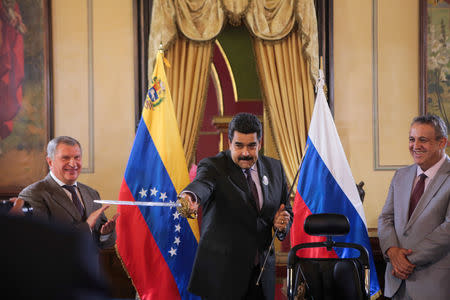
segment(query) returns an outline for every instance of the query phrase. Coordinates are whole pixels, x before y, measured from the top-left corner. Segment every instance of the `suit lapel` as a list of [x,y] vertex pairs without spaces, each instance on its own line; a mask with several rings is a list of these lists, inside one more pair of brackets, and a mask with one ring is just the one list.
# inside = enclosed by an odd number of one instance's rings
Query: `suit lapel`
[[81,216],[77,209],[69,197],[64,191],[62,187],[57,184],[49,174],[48,174],[45,180],[50,186],[49,192],[51,193],[51,198],[62,207],[76,220],[81,220]]
[[410,219],[408,223],[408,228],[417,219],[433,198],[438,191],[449,175],[450,171],[450,163],[448,158],[443,164],[431,181],[419,201],[415,209],[412,214]]
[[90,195],[87,190],[85,186],[82,184],[78,183],[78,189],[79,189],[84,207],[85,207],[86,217],[90,215],[90,213],[94,210],[93,207],[93,201],[87,201],[89,198],[89,200],[93,200],[95,199],[91,199]]
[[266,169],[262,161],[262,157],[260,157],[257,161],[258,170],[258,174],[263,198],[261,212],[267,206],[268,196],[267,198],[268,192],[268,185],[269,181],[268,180],[268,176],[266,173]]
[[398,201],[396,200],[398,206],[400,210],[400,220],[403,224],[397,224],[402,228],[406,229],[409,223],[408,216],[410,199],[412,188],[413,183],[417,172],[417,165],[412,165],[409,169],[406,176],[403,176],[398,186],[402,187],[398,194],[399,198]]

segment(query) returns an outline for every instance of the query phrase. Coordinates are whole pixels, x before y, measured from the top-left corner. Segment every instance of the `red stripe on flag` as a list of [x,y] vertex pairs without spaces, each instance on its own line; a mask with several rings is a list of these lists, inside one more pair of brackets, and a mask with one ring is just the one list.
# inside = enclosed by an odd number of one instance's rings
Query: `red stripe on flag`
[[[117,221],[116,232],[117,230],[117,247],[123,262],[128,272],[139,295],[142,300],[153,299],[180,299],[180,297],[176,283],[173,276],[160,251],[138,207],[136,206],[120,206],[119,204],[118,209],[120,216]],[[135,201],[124,178],[119,194],[119,199],[129,201]],[[122,223],[120,219],[127,220]]]
[[[293,209],[294,217],[290,235],[291,237],[291,248],[299,244],[304,243],[322,242],[326,241],[326,238],[321,236],[312,236],[305,233],[304,228],[304,224],[305,220],[308,216],[312,214],[310,210],[298,192],[296,192]],[[319,248],[308,248],[297,251],[296,255],[300,257],[321,258],[337,258],[338,256],[334,250],[328,251],[323,247]]]

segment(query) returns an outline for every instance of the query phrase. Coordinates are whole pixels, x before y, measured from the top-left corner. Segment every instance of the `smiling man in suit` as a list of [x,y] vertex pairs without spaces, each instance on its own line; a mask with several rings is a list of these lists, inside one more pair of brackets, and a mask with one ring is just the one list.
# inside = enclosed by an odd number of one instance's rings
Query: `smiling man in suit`
[[274,250],[270,251],[262,276],[260,285],[256,286],[256,281],[272,240],[272,229],[277,228],[277,238],[283,240],[289,230],[292,219],[292,212],[289,200],[285,175],[280,161],[258,154],[261,147],[262,126],[257,117],[248,113],[239,113],[230,122],[228,132],[230,150],[221,152],[214,157],[206,158],[199,163],[196,177],[179,196],[188,199],[192,210],[196,211],[201,204],[202,208],[201,236],[189,284],[189,291],[206,299],[274,299],[275,281],[275,259]]
[[443,120],[434,115],[417,116],[411,124],[409,136],[409,149],[415,164],[398,170],[393,177],[386,202],[378,221],[378,232],[381,248],[388,262],[385,277],[385,295],[394,299],[450,299],[450,208],[449,204],[450,194],[450,159],[445,153],[447,142],[447,129]]
[[92,202],[96,199],[100,199],[98,192],[90,187],[79,182],[77,180],[82,168],[82,152],[80,143],[74,138],[66,136],[59,136],[50,141],[47,147],[47,160],[50,170],[49,174],[42,180],[32,184],[20,192],[19,197],[30,204],[33,209],[33,216],[40,217],[50,221],[62,222],[68,224],[81,230],[92,232],[95,241],[100,248],[108,248],[114,246],[115,242],[115,225],[117,214],[109,221],[103,213],[108,207]]

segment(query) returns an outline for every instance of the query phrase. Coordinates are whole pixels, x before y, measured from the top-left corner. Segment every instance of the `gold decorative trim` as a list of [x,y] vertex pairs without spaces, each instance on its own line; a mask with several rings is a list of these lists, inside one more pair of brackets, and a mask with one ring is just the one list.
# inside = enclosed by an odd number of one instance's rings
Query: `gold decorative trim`
[[370,297],[370,300],[374,300],[380,298],[378,297],[382,296],[382,293],[380,289],[379,291]]
[[130,280],[136,292],[136,296],[139,297],[137,289],[135,283],[133,279],[130,275],[121,256],[119,251],[118,248],[117,244],[114,245],[114,250],[120,262],[123,269],[127,276]]
[[[228,128],[228,125],[231,121],[234,116],[226,115],[228,116],[214,116],[212,120],[212,124],[218,128],[223,124],[224,125]],[[262,115],[257,115],[258,119],[260,120],[261,124],[264,124],[264,120]]]
[[95,153],[94,122],[94,70],[93,68],[94,64],[93,41],[93,0],[87,0],[86,4],[87,6],[87,37],[88,65],[88,72],[87,76],[88,86],[88,98],[87,102],[88,108],[88,137],[89,143],[87,147],[87,152],[89,153],[87,167],[83,166],[82,170],[81,170],[83,174],[91,174],[95,172]]
[[228,126],[228,124],[232,119],[234,117],[230,116],[214,116],[212,120],[212,124],[216,126],[217,127],[216,125],[225,124]]
[[240,102],[262,102],[263,100],[259,98],[241,98],[237,101]]
[[230,75],[231,80],[233,89],[234,101],[237,102],[238,102],[238,95],[235,81],[233,72],[230,64],[226,54],[223,49],[219,41],[217,39],[215,42],[225,61],[228,71]]
[[221,116],[223,116],[224,107],[223,102],[223,97],[222,88],[219,77],[217,71],[213,62],[210,65],[210,72],[212,79],[216,91],[217,99],[217,103],[220,117]]

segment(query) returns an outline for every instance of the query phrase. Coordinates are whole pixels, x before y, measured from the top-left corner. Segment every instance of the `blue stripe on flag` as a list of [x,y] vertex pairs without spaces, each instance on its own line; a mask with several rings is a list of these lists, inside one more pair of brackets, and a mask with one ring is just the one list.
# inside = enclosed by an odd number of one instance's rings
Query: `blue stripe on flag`
[[[186,219],[178,215],[176,208],[160,207],[151,207],[139,206],[140,210],[158,246],[176,281],[182,299],[190,298],[186,288],[190,275],[192,266],[192,262],[186,264],[186,260],[193,260],[197,249],[197,242],[188,222]],[[125,173],[125,179],[133,196],[136,201],[148,201],[163,202],[176,201],[177,194],[170,177],[160,157],[143,119],[141,119]],[[142,190],[146,191],[146,196],[142,194]],[[175,250],[177,255],[173,255]]]

